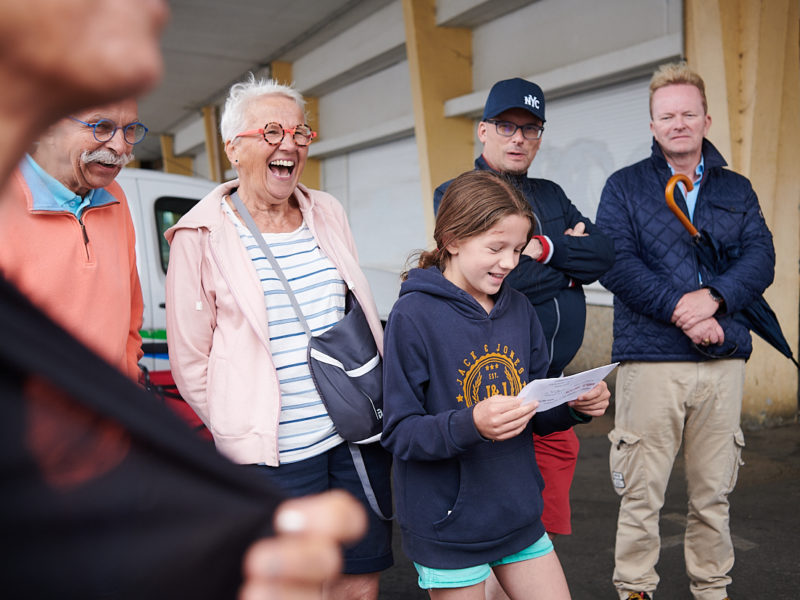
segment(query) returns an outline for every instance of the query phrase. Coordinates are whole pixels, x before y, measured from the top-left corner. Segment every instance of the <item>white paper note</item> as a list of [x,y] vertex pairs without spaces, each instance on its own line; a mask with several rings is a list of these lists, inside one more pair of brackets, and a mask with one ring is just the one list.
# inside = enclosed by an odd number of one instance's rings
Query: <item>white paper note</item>
[[523,404],[535,401],[539,402],[537,413],[544,412],[562,404],[576,399],[583,393],[590,390],[607,376],[619,363],[617,362],[565,377],[535,380],[526,385],[521,391],[519,395],[523,400]]

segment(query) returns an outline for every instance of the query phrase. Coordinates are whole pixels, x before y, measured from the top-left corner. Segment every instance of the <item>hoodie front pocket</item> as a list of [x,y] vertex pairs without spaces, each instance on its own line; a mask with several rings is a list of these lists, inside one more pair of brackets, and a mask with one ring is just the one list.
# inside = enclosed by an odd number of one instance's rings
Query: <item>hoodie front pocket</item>
[[493,456],[483,456],[478,460],[464,460],[459,463],[460,482],[458,495],[452,507],[447,514],[433,525],[439,539],[444,542],[477,543],[500,539],[510,533],[534,523],[541,516],[542,508],[540,477],[532,448],[518,445],[514,452],[504,453]]

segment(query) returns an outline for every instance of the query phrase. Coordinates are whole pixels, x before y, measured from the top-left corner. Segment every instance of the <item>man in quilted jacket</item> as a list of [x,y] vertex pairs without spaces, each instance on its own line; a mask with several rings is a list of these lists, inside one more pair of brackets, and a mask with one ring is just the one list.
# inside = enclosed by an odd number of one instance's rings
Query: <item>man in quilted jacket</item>
[[[659,554],[659,514],[675,456],[683,440],[689,500],[685,538],[685,557],[691,592],[696,600],[725,600],[734,556],[729,525],[729,494],[735,485],[744,439],[739,425],[744,377],[744,364],[752,349],[749,330],[730,316],[759,297],[773,280],[775,258],[772,240],[749,180],[725,168],[727,162],[705,137],[711,125],[702,79],[682,62],[659,67],[650,82],[650,128],[654,138],[651,157],[614,173],[604,185],[596,222],[615,242],[616,263],[600,280],[614,295],[614,335],[612,359],[622,362],[617,376],[615,429],[609,434],[611,480],[621,499],[616,536],[614,582],[621,599],[651,599],[659,581],[655,568]],[[671,175],[681,173],[693,180],[693,190],[675,187],[675,202],[699,230],[704,230],[738,256],[725,271],[714,275],[697,263],[690,236],[664,203],[664,189]]]

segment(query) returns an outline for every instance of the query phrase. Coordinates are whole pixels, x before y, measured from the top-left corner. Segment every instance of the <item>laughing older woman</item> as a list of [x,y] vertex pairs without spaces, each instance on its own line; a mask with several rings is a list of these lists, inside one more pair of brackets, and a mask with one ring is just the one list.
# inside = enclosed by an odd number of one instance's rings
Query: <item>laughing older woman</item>
[[[338,434],[317,393],[306,362],[307,339],[282,284],[232,202],[236,181],[216,188],[166,233],[172,247],[167,278],[167,325],[171,368],[180,392],[209,428],[218,449],[235,462],[252,465],[294,497],[342,487],[362,500],[370,517],[369,534],[356,546],[345,551],[344,575],[327,589],[328,598],[377,598],[379,572],[392,564],[390,522],[380,521],[370,509],[346,444]],[[368,284],[358,265],[355,245],[342,206],[331,195],[298,184],[314,134],[305,122],[303,98],[293,88],[252,78],[231,88],[220,124],[226,151],[239,176],[237,193],[288,279],[312,331],[325,330],[343,317],[345,293],[349,286],[363,307],[376,343],[382,350],[382,328]],[[361,447],[375,492],[383,507],[390,507],[390,457],[377,443]]]

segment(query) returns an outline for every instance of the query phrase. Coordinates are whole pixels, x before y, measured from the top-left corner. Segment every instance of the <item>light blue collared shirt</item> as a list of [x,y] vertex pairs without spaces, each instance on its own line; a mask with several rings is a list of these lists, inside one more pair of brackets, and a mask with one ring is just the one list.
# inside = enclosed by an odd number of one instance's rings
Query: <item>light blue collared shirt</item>
[[90,205],[94,196],[95,190],[92,188],[86,196],[82,198],[70,190],[59,181],[42,169],[30,155],[26,154],[26,158],[27,162],[35,174],[39,177],[46,188],[52,195],[58,207],[73,214],[79,219],[84,208]]
[[[693,183],[693,190],[687,193],[683,183],[679,183],[682,193],[684,194],[687,206],[689,218],[693,223],[693,215],[695,208],[700,186],[702,182],[704,170],[704,158],[701,154],[701,159],[695,171],[696,177]],[[675,173],[673,167],[667,163],[673,176]]]

